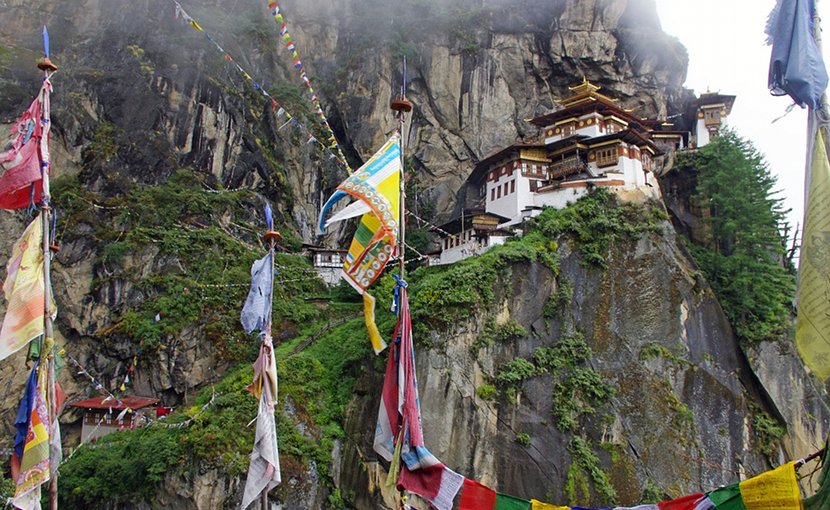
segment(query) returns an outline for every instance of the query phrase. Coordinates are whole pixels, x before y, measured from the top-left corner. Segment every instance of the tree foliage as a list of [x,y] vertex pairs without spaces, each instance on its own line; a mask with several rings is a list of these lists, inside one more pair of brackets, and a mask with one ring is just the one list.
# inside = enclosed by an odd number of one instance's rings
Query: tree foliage
[[692,246],[693,254],[718,297],[739,338],[744,341],[774,340],[787,330],[790,317],[789,306],[794,290],[794,278],[786,260],[785,211],[782,206],[783,199],[775,197],[775,179],[771,174],[763,157],[753,145],[733,132],[725,130],[709,144],[693,154],[686,154],[678,158],[678,167],[697,170],[697,187],[693,199],[702,211],[708,230],[707,242]]

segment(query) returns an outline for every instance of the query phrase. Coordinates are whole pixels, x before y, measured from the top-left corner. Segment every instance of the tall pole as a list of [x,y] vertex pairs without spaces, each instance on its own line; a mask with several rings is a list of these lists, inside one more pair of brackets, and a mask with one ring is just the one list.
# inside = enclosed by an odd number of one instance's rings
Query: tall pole
[[401,173],[400,184],[399,215],[399,232],[398,236],[399,256],[399,273],[402,280],[405,278],[405,257],[406,239],[405,235],[406,215],[405,172],[405,143],[406,135],[405,130],[406,118],[406,114],[412,111],[412,103],[406,99],[406,58],[404,57],[403,61],[401,90],[399,98],[391,101],[390,107],[394,112],[399,124]]
[[[54,341],[54,328],[52,318],[51,257],[51,232],[50,183],[49,179],[50,165],[48,130],[51,126],[47,125],[44,129],[45,133],[40,143],[40,153],[42,164],[42,195],[40,207],[41,213],[44,284],[44,340],[41,345],[40,360],[40,367],[44,367],[44,360],[47,373],[47,386],[49,445],[50,474],[49,493],[49,510],[58,510],[58,484],[57,480],[59,459],[51,445],[58,425],[55,384]],[[50,61],[49,39],[48,32],[44,25],[42,33],[45,56],[38,61],[37,67],[44,72],[44,80],[48,81],[51,76],[59,68]],[[51,123],[50,92],[48,85],[42,89],[42,122]]]
[[[273,278],[275,267],[274,254],[276,245],[281,239],[281,233],[273,229],[273,221],[271,213],[270,205],[266,204],[266,210],[265,210],[267,229],[264,238],[268,243],[271,262],[270,270],[272,282],[270,292],[270,296],[266,318],[266,333],[261,340],[263,344],[269,344],[270,349],[269,355],[274,357],[271,341],[271,326],[274,288],[273,283]],[[260,501],[260,510],[267,510],[268,506],[268,489],[267,485],[261,494]],[[264,373],[262,378],[268,378]],[[262,394],[260,398],[265,398]],[[262,388],[263,392],[267,390]],[[275,400],[278,397],[274,395]]]

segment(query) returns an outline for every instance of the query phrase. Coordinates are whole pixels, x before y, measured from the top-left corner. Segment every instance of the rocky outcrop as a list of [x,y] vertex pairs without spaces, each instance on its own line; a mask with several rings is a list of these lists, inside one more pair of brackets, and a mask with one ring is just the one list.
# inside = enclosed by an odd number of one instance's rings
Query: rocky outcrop
[[[662,232],[612,247],[607,271],[586,268],[581,253],[570,244],[560,246],[561,273],[557,276],[540,264],[514,266],[503,272],[495,290],[499,296],[490,310],[454,325],[418,353],[417,362],[426,445],[450,467],[489,486],[523,497],[602,506],[608,499],[568,494],[572,466],[579,463],[579,454],[571,446],[574,435],[584,437],[593,444],[618,496],[618,503],[637,504],[650,486],[671,497],[708,490],[816,450],[830,428],[830,415],[821,402],[827,396],[805,373],[786,344],[758,346],[746,358],[710,289],[699,275],[668,222]],[[581,420],[577,431],[567,432],[557,426],[551,403],[558,374],[540,374],[524,382],[517,401],[483,399],[477,389],[492,382],[500,367],[519,356],[531,360],[537,348],[554,346],[571,331],[582,331],[593,353],[588,365],[616,390],[602,414]],[[372,455],[372,431],[378,402],[376,393],[368,392],[352,401],[345,427],[355,442],[344,449],[341,481],[359,508],[372,508],[372,502],[391,497],[377,480],[384,480],[385,469]],[[473,346],[484,333],[488,317],[502,323],[516,320],[529,334],[525,337],[483,348],[476,356]],[[757,413],[768,413],[781,419],[790,434],[783,443],[766,444],[752,422]],[[573,298],[552,318],[545,306],[561,286],[573,288]],[[366,388],[380,385],[367,379]],[[347,473],[346,466],[363,466]]]

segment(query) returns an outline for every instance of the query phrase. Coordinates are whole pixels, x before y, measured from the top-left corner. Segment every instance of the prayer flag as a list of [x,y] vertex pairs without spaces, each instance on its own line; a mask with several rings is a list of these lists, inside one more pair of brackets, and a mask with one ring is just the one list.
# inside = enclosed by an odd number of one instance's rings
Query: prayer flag
[[533,499],[531,499],[531,510],[570,510],[570,508],[566,506],[559,506],[553,505],[546,503]]
[[[15,425],[18,430],[16,439],[12,471],[15,475],[15,492],[11,502],[21,510],[40,509],[40,489],[42,484],[50,480],[50,461],[49,420],[46,396],[47,371],[45,366],[37,363],[32,370],[18,412]],[[20,447],[22,430],[26,430],[22,442],[22,450]]]
[[269,252],[265,257],[254,262],[251,269],[251,287],[241,314],[241,323],[247,334],[259,329],[263,335],[270,326],[271,307],[273,286],[273,253]]
[[708,500],[712,502],[718,510],[747,510],[742,499],[739,484],[736,483],[723,487],[717,489],[707,494]]
[[459,510],[479,510],[483,509],[487,510],[492,509],[495,505],[497,495],[495,491],[476,481],[469,479],[465,479],[463,483],[463,487],[460,501]]
[[804,506],[805,510],[825,510],[830,507],[830,440],[825,445],[825,450],[822,461],[822,470],[819,476],[819,487],[815,494],[809,497],[804,499]]
[[806,105],[813,109],[820,108],[821,96],[828,84],[828,77],[820,49],[814,37],[815,0],[779,0],[769,17],[766,29],[768,44],[772,44],[768,83],[770,91],[775,95],[790,95],[795,102],[801,106]]
[[816,132],[812,150],[807,153],[812,159],[808,166],[809,174],[806,180],[807,190],[805,219],[799,265],[797,299],[796,346],[804,362],[821,380],[826,382],[830,376],[830,301],[827,296],[830,295],[830,216],[828,208],[830,201],[830,166],[825,146],[825,130],[820,128]]
[[789,462],[773,470],[744,481],[739,484],[741,499],[748,510],[803,510],[802,501],[795,470],[794,462]]
[[451,470],[442,464],[411,471],[404,466],[397,486],[422,497],[438,510],[452,510],[454,499],[461,487],[464,480],[463,476]]
[[[44,304],[45,284],[43,268],[42,229],[41,215],[39,214],[30,224],[13,247],[12,253],[7,265],[7,278],[2,287],[8,303],[0,334],[0,359],[4,359],[25,346],[33,339],[44,334]],[[53,301],[52,306],[54,315],[55,306]]]
[[705,496],[701,493],[697,493],[689,495],[669,501],[658,502],[657,507],[661,510],[695,510],[697,503]]
[[497,493],[494,510],[530,510],[531,506],[530,501],[504,494]]
[[276,425],[274,415],[277,398],[277,370],[270,332],[268,330],[262,343],[259,356],[253,365],[254,369],[254,380],[248,388],[254,396],[259,399],[259,406],[256,421],[256,430],[254,446],[252,451],[241,508],[243,510],[260,497],[263,492],[267,493],[281,482]]
[[13,126],[8,141],[2,145],[0,155],[0,208],[5,209],[17,209],[38,203],[42,200],[43,172],[49,171],[49,157],[48,142],[50,127],[50,95],[52,87],[49,79],[44,79],[38,96]]
[[[322,208],[319,227],[321,232],[331,223],[362,215],[360,222],[344,262],[342,277],[364,297],[364,317],[375,353],[381,352],[386,346],[374,325],[374,298],[367,293],[368,288],[382,273],[386,265],[393,256],[395,250],[400,217],[400,183],[402,168],[400,158],[400,136],[395,134],[362,166],[342,183]],[[358,200],[325,221],[334,205],[348,195]]]

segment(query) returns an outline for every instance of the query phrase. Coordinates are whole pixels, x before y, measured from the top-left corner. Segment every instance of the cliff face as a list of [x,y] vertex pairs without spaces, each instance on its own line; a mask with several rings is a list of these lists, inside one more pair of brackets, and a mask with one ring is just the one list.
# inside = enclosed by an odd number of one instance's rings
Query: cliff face
[[[643,500],[651,488],[672,497],[708,490],[817,449],[828,431],[828,414],[821,402],[825,394],[804,371],[796,355],[785,343],[754,346],[748,355],[740,348],[714,296],[695,268],[667,221],[661,231],[616,244],[609,251],[608,270],[586,267],[584,254],[570,242],[559,247],[559,275],[537,262],[504,268],[496,285],[497,299],[489,309],[452,325],[445,333],[433,336],[416,356],[426,445],[449,466],[498,490],[522,497],[597,506],[609,504],[600,480],[584,474],[591,495],[579,491],[580,472],[589,454],[575,446],[574,437],[584,438],[597,453],[596,467],[605,471],[617,494],[617,503],[633,504]],[[577,427],[564,431],[556,409],[563,391],[573,400],[590,403],[584,392],[566,393],[573,381],[566,366],[523,379],[515,399],[483,398],[481,388],[498,380],[508,365],[519,357],[539,363],[539,350],[564,344],[575,331],[580,331],[593,354],[586,362],[614,392],[598,412],[577,416]],[[374,501],[392,497],[378,480],[385,480],[385,467],[370,459],[377,395],[367,389],[379,387],[380,382],[365,382],[366,395],[354,400],[347,415],[346,430],[361,440],[344,448],[340,483],[362,508],[371,508]],[[522,326],[522,333],[478,350],[481,338],[487,335],[488,321]],[[758,415],[772,415],[786,423],[789,435],[780,443],[758,430]],[[564,288],[572,300],[560,300]]]
[[[772,445],[772,461],[807,452],[828,432],[822,399],[790,349],[764,344],[744,353],[737,345],[715,300],[666,224],[664,231],[615,248],[608,271],[583,268],[578,250],[560,246],[561,272],[557,275],[538,263],[508,267],[496,283],[497,304],[465,319],[419,352],[418,364],[427,444],[451,467],[512,494],[564,501],[571,461],[585,458],[569,436],[552,425],[552,394],[559,380],[549,373],[525,380],[510,403],[483,398],[475,392],[508,361],[554,345],[578,330],[594,354],[585,363],[615,389],[605,417],[579,422],[623,501],[637,501],[649,483],[674,495],[730,481],[767,465],[751,432],[752,406],[788,425],[783,447]],[[191,203],[180,203],[182,228],[213,226],[249,245],[256,245],[257,210],[267,198],[275,207],[279,227],[299,241],[334,244],[347,240],[344,226],[318,239],[314,228],[320,203],[346,174],[283,121],[201,34],[175,19],[172,3],[160,0],[63,2],[0,0],[0,122],[10,123],[36,93],[41,24],[49,25],[54,60],[61,68],[53,80],[53,142],[55,178],[73,176],[80,187],[71,218],[61,218],[57,226],[64,243],[55,265],[54,285],[59,306],[58,340],[111,390],[117,388],[134,356],[142,353],[136,339],[118,330],[129,312],[142,310],[169,290],[146,285],[154,275],[193,274],[191,262],[217,253],[171,254],[157,239],[127,246],[117,258],[107,246],[148,225],[124,215],[125,196],[169,182],[180,168],[191,168],[203,192],[249,189],[232,210],[192,212]],[[396,127],[387,105],[400,88],[402,56],[408,59],[409,97],[415,105],[407,151],[413,175],[408,188],[412,208],[436,223],[448,218],[460,200],[456,194],[477,161],[508,143],[534,140],[537,132],[525,120],[553,109],[569,87],[586,77],[642,116],[663,117],[684,111],[690,92],[683,89],[687,56],[679,42],[661,32],[652,0],[489,0],[385,2],[379,0],[313,1],[286,0],[281,3],[292,34],[331,123],[353,168],[359,166]],[[312,126],[301,84],[264,2],[209,0],[181,3],[217,42],[294,114]],[[167,405],[187,407],[194,390],[216,382],[232,363],[212,328],[217,317],[202,317],[162,338],[157,349],[143,350],[131,392],[163,397]],[[346,435],[335,445],[330,475],[348,505],[374,509],[380,500],[383,471],[371,452],[379,373],[368,359],[343,423]],[[215,508],[239,502],[241,478],[211,465],[171,471],[160,485],[158,508]],[[289,508],[323,508],[329,492],[314,462],[295,469],[279,498]],[[0,365],[0,383],[10,389],[0,403],[2,437],[11,437],[12,420],[24,378],[21,354]],[[530,333],[471,353],[471,348],[492,318],[498,325],[514,321]],[[3,214],[0,264],[25,224],[23,213]],[[71,401],[90,391],[84,378],[66,372],[60,377]],[[572,288],[572,297],[555,316],[545,317],[544,306],[563,288]],[[296,318],[280,324],[274,336],[288,340],[306,325]],[[64,413],[67,445],[76,443],[79,415]],[[222,273],[243,259],[230,255]],[[314,427],[300,412],[301,426]],[[228,304],[239,297],[228,290]]]

